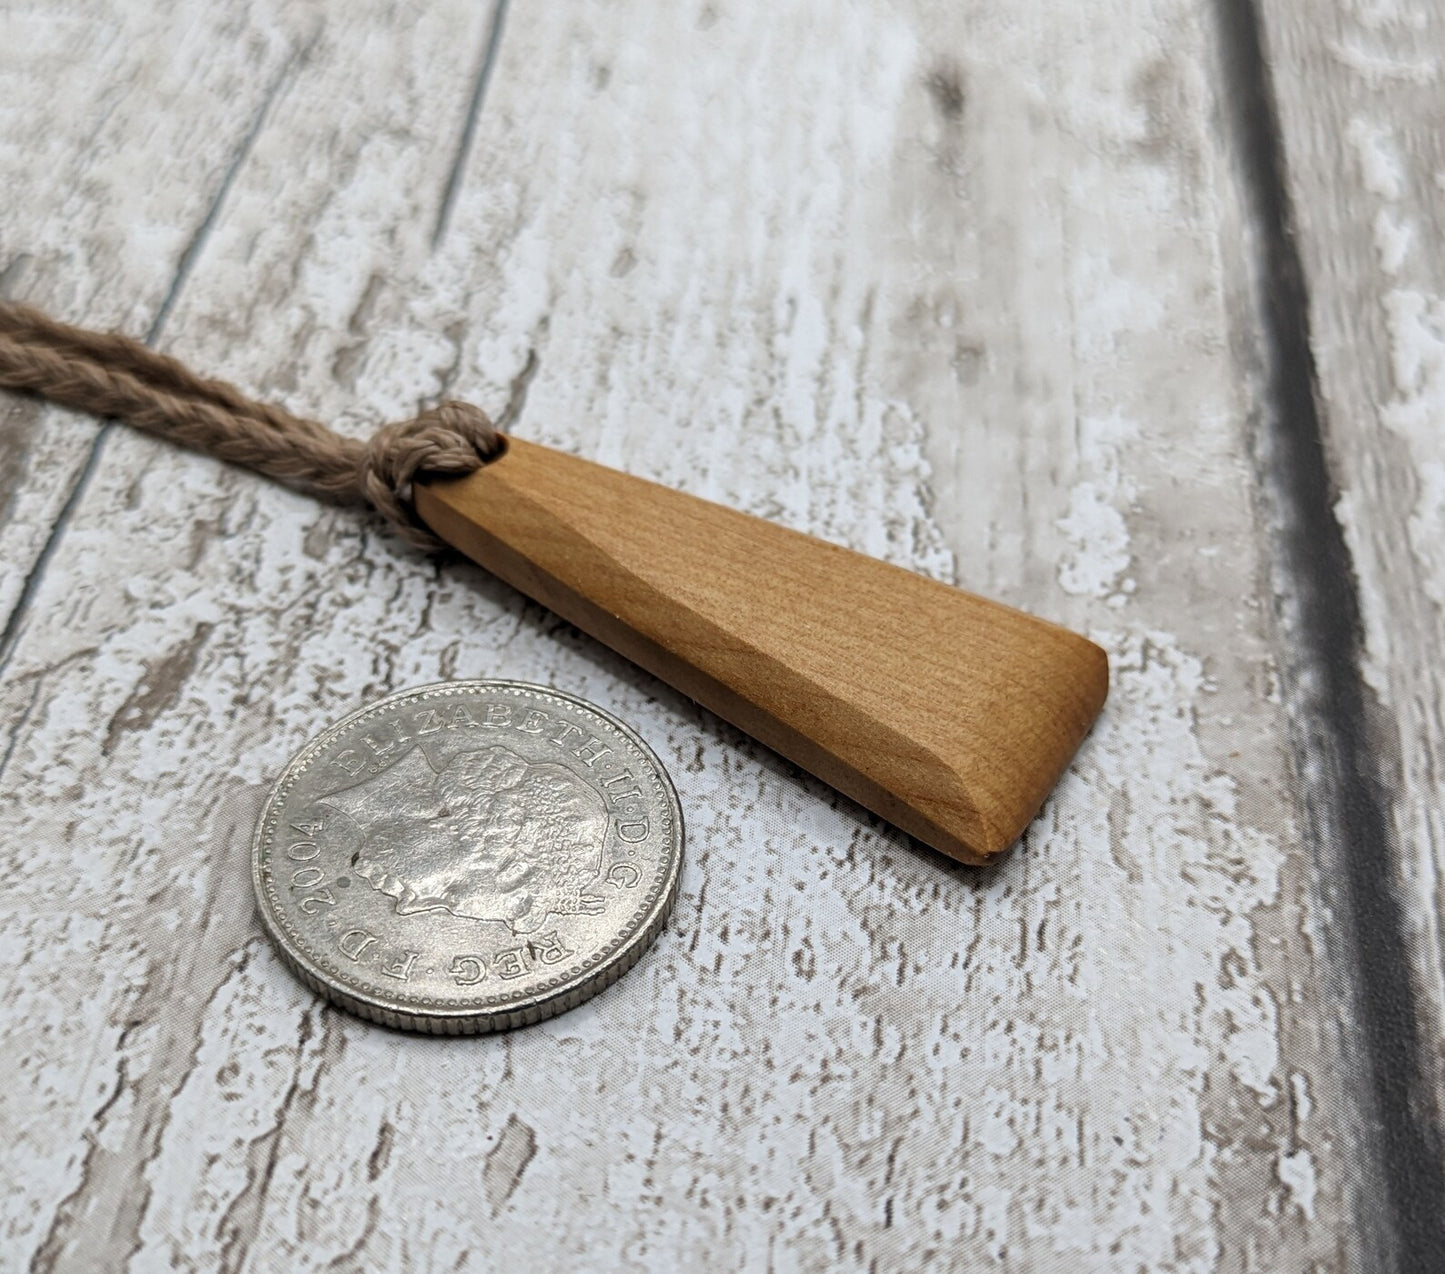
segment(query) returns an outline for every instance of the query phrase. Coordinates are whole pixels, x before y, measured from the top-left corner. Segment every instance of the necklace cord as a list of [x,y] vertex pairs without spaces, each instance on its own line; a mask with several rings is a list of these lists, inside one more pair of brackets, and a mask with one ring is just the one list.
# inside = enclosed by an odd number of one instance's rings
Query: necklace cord
[[229,383],[199,377],[180,362],[122,334],[93,332],[58,322],[30,306],[0,300],[0,387],[32,393],[61,406],[121,420],[136,428],[216,458],[252,469],[298,490],[337,504],[367,503],[377,510],[409,545],[432,551],[443,546],[416,513],[412,488],[418,478],[467,475],[502,454],[506,441],[481,408],[448,399],[412,418],[385,425],[365,441],[341,435],[324,424],[251,399]]

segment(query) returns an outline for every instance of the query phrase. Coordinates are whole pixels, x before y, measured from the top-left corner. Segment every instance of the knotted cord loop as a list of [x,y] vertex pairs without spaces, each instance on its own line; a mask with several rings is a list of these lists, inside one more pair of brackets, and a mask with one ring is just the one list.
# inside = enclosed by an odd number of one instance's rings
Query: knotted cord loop
[[413,484],[417,476],[465,476],[497,456],[505,444],[487,415],[480,409],[463,401],[447,400],[409,420],[384,426],[366,442],[356,481],[362,496],[377,509],[406,541],[422,549],[440,548],[440,543],[415,513]]
[[248,467],[292,487],[337,503],[366,502],[380,512],[407,543],[430,550],[442,546],[416,515],[414,482],[429,476],[464,476],[497,457],[506,443],[483,411],[466,403],[448,400],[408,420],[384,426],[365,442],[341,435],[323,424],[256,401],[225,382],[201,378],[180,363],[124,335],[93,332],[63,324],[28,306],[0,301],[0,386],[35,393],[60,405],[118,419],[143,430],[223,460]]

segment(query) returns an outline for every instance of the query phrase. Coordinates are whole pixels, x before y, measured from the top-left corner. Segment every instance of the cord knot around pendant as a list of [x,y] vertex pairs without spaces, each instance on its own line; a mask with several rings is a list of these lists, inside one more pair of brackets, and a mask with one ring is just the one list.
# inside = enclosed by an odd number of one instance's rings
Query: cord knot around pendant
[[[502,454],[506,440],[483,410],[463,402],[447,400],[407,420],[385,426],[366,442],[339,433],[320,422],[256,400],[230,384],[200,376],[176,360],[124,335],[91,331],[61,323],[23,303],[0,299],[0,387],[35,393],[57,404],[123,420],[142,430],[228,462],[242,465],[296,489],[336,503],[369,502],[409,544],[431,551],[443,546],[421,521],[413,505],[416,478],[466,475]],[[513,419],[537,360],[530,352],[500,422],[504,428]]]
[[469,403],[448,399],[410,419],[385,425],[366,441],[357,472],[356,485],[365,499],[385,517],[408,543],[423,549],[437,549],[441,544],[416,514],[413,482],[419,477],[466,476],[498,456],[506,444],[485,411]]

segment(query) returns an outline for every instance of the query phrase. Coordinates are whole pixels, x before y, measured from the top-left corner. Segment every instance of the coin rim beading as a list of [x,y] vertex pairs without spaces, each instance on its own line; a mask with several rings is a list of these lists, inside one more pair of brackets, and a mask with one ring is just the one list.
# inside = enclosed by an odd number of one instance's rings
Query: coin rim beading
[[[682,814],[674,786],[659,758],[633,729],[608,712],[576,696],[540,684],[509,680],[476,679],[429,684],[395,692],[350,714],[308,742],[292,758],[273,787],[256,825],[252,843],[252,881],[263,926],[282,958],[307,986],[362,1017],[391,1026],[434,1033],[477,1033],[529,1024],[577,1006],[626,973],[656,937],[670,913],[679,884],[684,843]],[[296,783],[340,736],[403,701],[497,692],[516,696],[560,700],[597,717],[616,730],[650,768],[649,778],[663,801],[668,820],[663,832],[667,856],[650,886],[615,938],[566,972],[532,985],[521,996],[492,995],[460,1005],[456,999],[388,996],[355,983],[344,970],[317,952],[315,942],[293,924],[262,858],[271,850],[284,805]]]

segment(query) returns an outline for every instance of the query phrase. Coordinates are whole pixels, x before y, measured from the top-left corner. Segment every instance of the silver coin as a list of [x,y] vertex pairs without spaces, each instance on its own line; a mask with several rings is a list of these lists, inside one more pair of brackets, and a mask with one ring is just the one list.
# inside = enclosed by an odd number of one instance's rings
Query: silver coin
[[472,1033],[526,1025],[576,1006],[625,974],[659,933],[672,907],[680,873],[684,829],[675,791],[658,758],[630,728],[593,705],[545,687],[505,681],[465,681],[425,686],[389,696],[339,722],[308,744],[286,768],[260,816],[253,842],[253,878],[263,924],[287,963],[306,984],[351,1012],[392,1027],[442,1034]]

